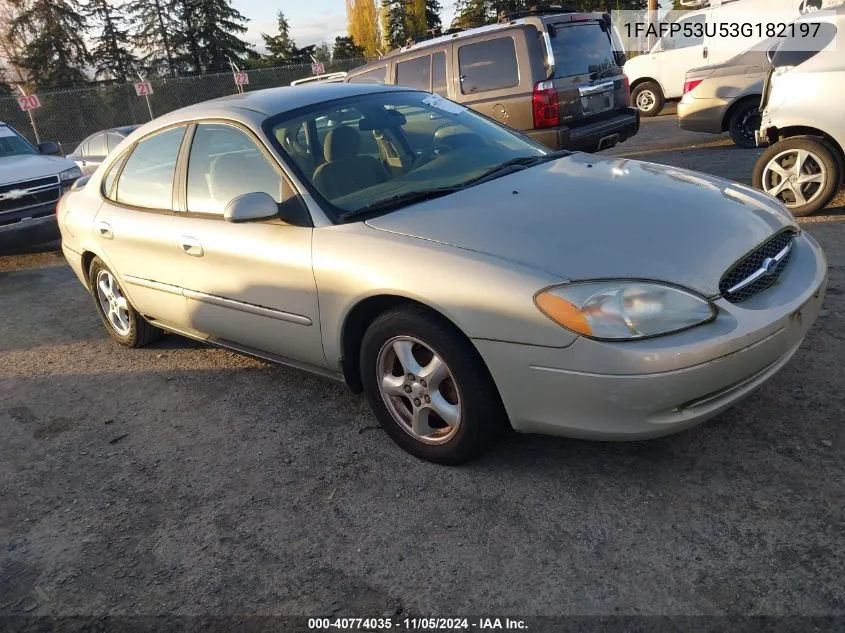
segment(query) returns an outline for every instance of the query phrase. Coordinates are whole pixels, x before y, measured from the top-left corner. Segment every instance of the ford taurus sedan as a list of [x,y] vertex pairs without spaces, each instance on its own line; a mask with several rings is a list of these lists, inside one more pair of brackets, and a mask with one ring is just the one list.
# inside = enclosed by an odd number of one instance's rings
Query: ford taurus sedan
[[508,423],[517,431],[606,440],[651,438],[688,428],[728,408],[772,377],[795,353],[820,310],[827,280],[823,251],[777,200],[744,186],[684,170],[576,153],[555,153],[446,99],[419,91],[375,85],[327,84],[253,92],[182,109],[148,123],[119,145],[87,183],[62,198],[59,213],[64,252],[110,335],[123,346],[145,346],[165,331],[343,380],[356,392],[363,391],[388,435],[412,455],[453,465],[478,455]]

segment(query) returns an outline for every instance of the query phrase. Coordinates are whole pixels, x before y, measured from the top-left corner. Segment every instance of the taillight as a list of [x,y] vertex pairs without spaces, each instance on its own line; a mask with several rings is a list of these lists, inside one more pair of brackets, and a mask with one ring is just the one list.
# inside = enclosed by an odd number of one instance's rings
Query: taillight
[[559,109],[556,89],[555,91],[553,81],[544,81],[536,84],[532,97],[534,124],[534,129],[553,127],[559,125]]
[[625,106],[629,106],[631,99],[630,81],[627,75],[623,75],[623,83],[625,94]]
[[698,79],[696,80],[687,80],[684,85],[683,95],[695,89],[698,85],[702,83],[703,79]]

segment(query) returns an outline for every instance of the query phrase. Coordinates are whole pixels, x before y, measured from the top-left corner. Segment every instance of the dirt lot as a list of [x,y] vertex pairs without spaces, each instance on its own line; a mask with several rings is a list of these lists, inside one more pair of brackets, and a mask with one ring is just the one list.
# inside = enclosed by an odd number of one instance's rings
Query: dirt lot
[[[398,450],[377,427],[363,399],[349,394],[343,386],[296,371],[277,368],[171,336],[145,350],[122,350],[108,340],[84,291],[58,254],[50,252],[0,258],[0,349],[0,615],[228,614],[379,615],[385,613],[462,614],[845,614],[845,432],[845,365],[845,203],[841,197],[830,212],[804,224],[828,251],[831,284],[824,312],[797,356],[774,380],[736,409],[682,435],[644,443],[602,444],[512,435],[481,461],[459,468],[442,468],[415,460]],[[756,152],[727,146],[723,139],[679,133],[671,116],[645,122],[641,135],[610,153],[689,167],[748,181]]]

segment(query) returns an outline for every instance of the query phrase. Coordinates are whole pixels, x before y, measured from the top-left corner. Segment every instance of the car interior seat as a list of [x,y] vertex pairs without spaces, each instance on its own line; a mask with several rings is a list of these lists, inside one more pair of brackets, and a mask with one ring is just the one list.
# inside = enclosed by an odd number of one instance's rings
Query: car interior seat
[[313,176],[314,186],[329,199],[336,199],[357,191],[379,184],[388,180],[390,176],[382,163],[374,157],[360,154],[362,143],[360,132],[351,126],[341,126],[330,131],[325,138],[324,147],[325,162],[316,169]]

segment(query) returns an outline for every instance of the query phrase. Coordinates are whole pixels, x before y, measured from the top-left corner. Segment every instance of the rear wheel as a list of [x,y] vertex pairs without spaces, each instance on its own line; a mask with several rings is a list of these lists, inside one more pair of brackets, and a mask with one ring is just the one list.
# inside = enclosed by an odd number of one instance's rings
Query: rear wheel
[[754,186],[781,200],[795,216],[804,216],[815,212],[827,206],[835,196],[840,186],[842,177],[840,160],[829,144],[820,137],[802,136],[782,140],[768,148],[760,158],[755,166],[753,177]]
[[759,100],[749,100],[738,105],[729,118],[728,123],[728,130],[732,139],[739,148],[750,149],[756,148],[756,143],[755,132],[759,130],[761,122],[761,118],[759,110]]
[[642,116],[649,117],[657,116],[662,110],[665,104],[665,98],[660,87],[656,82],[647,81],[637,85],[632,92],[631,98],[633,103],[639,110]]
[[481,454],[492,442],[503,427],[504,413],[497,390],[479,355],[469,342],[447,322],[435,314],[419,306],[405,306],[385,312],[370,325],[362,341],[360,368],[366,395],[377,418],[390,437],[407,452],[431,462],[454,465],[465,462]]
[[94,257],[89,270],[89,283],[97,312],[111,337],[120,344],[127,347],[142,347],[161,337],[162,331],[148,323],[134,308],[127,299],[116,277],[99,257]]

